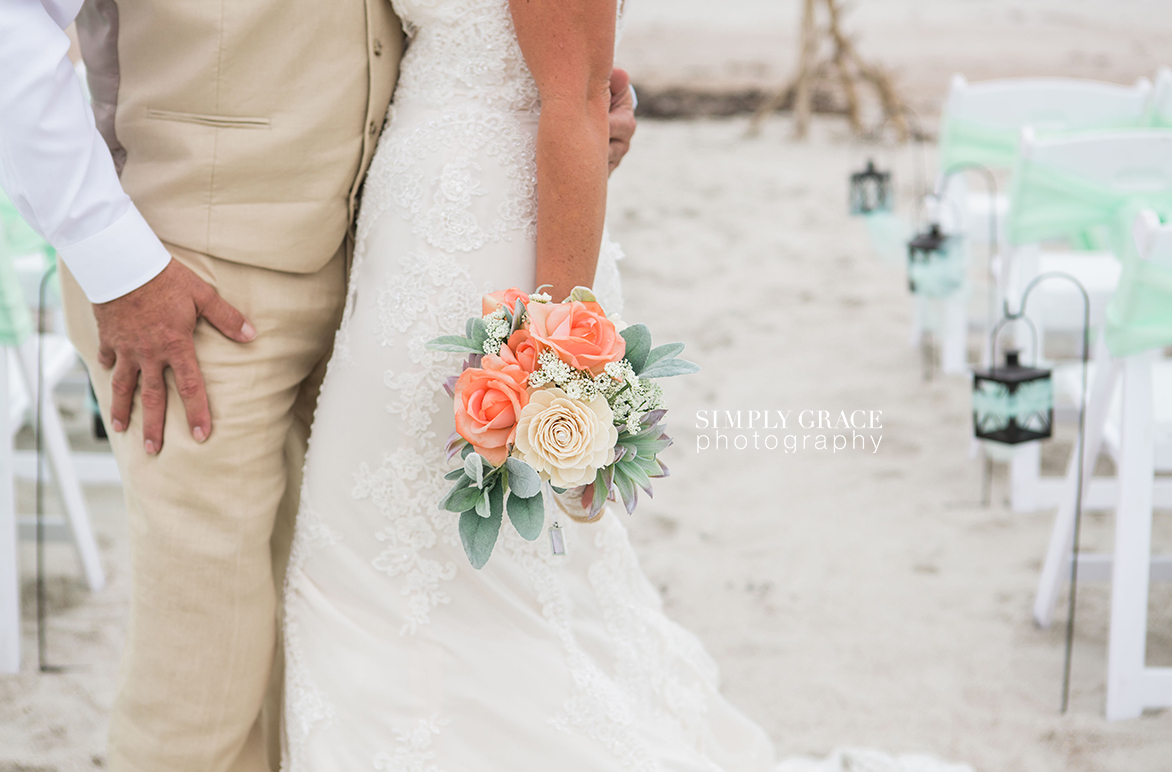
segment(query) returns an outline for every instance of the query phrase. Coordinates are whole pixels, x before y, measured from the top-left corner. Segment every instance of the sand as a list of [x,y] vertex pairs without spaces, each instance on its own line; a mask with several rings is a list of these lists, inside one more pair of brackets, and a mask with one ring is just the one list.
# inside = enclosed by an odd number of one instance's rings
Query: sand
[[[745,118],[641,123],[633,153],[613,179],[610,230],[625,245],[626,319],[650,324],[658,341],[684,340],[703,373],[666,383],[674,445],[664,456],[674,472],[628,522],[644,566],[664,595],[669,614],[698,633],[722,667],[727,694],[765,726],[784,754],[822,754],[842,745],[936,754],[987,771],[1165,770],[1172,767],[1172,711],[1111,723],[1103,718],[1109,596],[1105,585],[1081,587],[1071,709],[1058,716],[1063,630],[1035,628],[1029,612],[1052,515],[1010,513],[1000,469],[990,507],[981,506],[981,465],[969,456],[969,385],[963,377],[922,378],[919,353],[907,344],[910,304],[902,271],[874,257],[863,225],[845,214],[845,177],[862,153],[835,118],[818,118],[809,143],[792,144],[788,118],[778,116],[757,139],[744,140]],[[865,48],[897,65],[907,82],[923,88],[925,111],[945,92],[947,74],[960,68],[981,76],[1041,73],[1107,77],[1124,83],[1153,70],[1172,35],[1169,7],[1152,2],[1037,2],[1017,11],[1011,2],[917,2],[863,3],[857,13]],[[95,595],[84,591],[71,551],[59,544],[49,549],[49,658],[72,668],[61,674],[35,673],[31,544],[21,550],[26,583],[25,671],[0,680],[0,771],[99,769],[105,762],[105,722],[115,689],[129,587],[125,522],[117,487],[88,488],[110,586]],[[796,4],[743,1],[718,10],[693,0],[632,0],[623,61],[649,80],[681,78],[675,64],[694,58],[686,79],[737,80],[744,71],[765,83],[788,74]],[[816,451],[816,431],[759,430],[759,435],[812,435],[805,450],[736,449],[736,434],[752,442],[752,429],[725,430],[730,448],[698,450],[716,431],[698,426],[697,411],[791,411],[789,428],[802,410],[878,411],[866,450]],[[1148,664],[1172,666],[1172,590],[1156,586],[1151,603]],[[1110,549],[1111,513],[1090,513],[1083,546]],[[87,429],[78,389],[66,389],[63,400],[79,444]],[[1156,548],[1172,552],[1172,514],[1156,515]],[[1066,427],[1046,451],[1047,466],[1056,469],[1071,446]],[[905,199],[911,194],[909,155],[895,157]],[[21,506],[31,509],[30,486],[21,485]]]

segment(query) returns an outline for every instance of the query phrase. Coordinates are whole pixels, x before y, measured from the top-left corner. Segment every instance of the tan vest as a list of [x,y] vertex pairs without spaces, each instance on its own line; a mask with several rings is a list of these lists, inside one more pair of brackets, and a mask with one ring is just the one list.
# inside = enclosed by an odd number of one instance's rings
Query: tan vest
[[317,271],[335,254],[353,220],[359,186],[373,154],[397,77],[404,34],[388,0],[87,0],[77,22],[99,126],[119,164],[123,186],[161,240],[234,262],[299,273]]

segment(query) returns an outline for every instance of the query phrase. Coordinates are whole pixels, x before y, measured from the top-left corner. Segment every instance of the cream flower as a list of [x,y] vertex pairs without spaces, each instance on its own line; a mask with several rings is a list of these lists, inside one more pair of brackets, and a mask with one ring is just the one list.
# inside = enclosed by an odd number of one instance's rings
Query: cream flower
[[612,412],[604,397],[599,396],[587,401],[570,398],[562,389],[554,387],[535,391],[530,395],[528,404],[520,412],[516,429],[514,453],[540,473],[547,475],[554,486],[568,488],[593,482],[597,469],[611,462],[618,433],[613,424]]

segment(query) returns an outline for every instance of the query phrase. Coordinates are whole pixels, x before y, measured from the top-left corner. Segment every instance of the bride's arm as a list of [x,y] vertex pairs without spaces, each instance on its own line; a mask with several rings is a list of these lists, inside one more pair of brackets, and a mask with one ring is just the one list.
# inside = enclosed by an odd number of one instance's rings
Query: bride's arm
[[592,286],[603,230],[608,169],[610,78],[613,62],[616,10],[616,0],[509,0],[519,45],[540,93],[542,105],[537,138],[537,285],[550,284],[554,301],[564,298],[575,285]]

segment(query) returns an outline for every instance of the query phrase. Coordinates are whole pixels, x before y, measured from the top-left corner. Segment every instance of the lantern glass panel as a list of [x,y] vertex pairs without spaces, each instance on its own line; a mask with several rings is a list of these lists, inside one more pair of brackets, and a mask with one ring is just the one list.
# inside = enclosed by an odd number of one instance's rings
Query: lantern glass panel
[[894,198],[890,172],[876,170],[873,161],[868,160],[866,167],[863,171],[852,173],[850,179],[850,192],[849,209],[851,215],[864,215],[876,212],[888,212],[892,209]]
[[964,240],[960,236],[942,234],[938,224],[932,224],[928,230],[918,235],[908,243],[908,278],[910,291],[923,297],[940,298],[950,296],[963,286],[966,272]]
[[1017,352],[1008,352],[1005,366],[974,372],[973,391],[973,409],[974,433],[977,438],[1009,444],[1016,444],[1050,437],[1052,433],[1053,415],[1053,388],[1050,370],[1020,366]]

